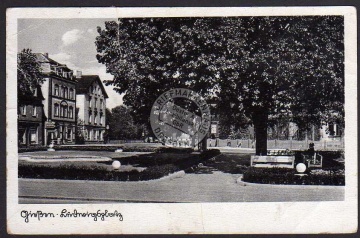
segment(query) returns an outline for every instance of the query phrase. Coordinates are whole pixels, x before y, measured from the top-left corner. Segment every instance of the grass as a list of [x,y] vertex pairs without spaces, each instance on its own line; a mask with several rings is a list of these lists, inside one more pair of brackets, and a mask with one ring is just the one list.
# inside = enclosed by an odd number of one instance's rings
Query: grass
[[202,162],[203,166],[199,166],[188,171],[185,172],[190,173],[197,173],[195,174],[211,173],[214,171],[220,171],[226,173],[237,174],[241,174],[245,171],[250,167],[250,154],[237,154],[227,153],[223,153],[213,158],[208,160],[203,163]]

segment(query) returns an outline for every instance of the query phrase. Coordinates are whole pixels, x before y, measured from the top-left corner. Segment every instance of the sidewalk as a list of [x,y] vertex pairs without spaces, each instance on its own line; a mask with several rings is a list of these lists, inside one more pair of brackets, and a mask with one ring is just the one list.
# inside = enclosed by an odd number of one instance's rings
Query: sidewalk
[[297,186],[275,185],[249,186],[243,186],[235,182],[239,176],[220,172],[215,172],[212,174],[187,174],[183,177],[174,179],[133,182],[97,181],[52,180],[28,179],[19,179],[19,203],[91,203],[108,202],[112,203],[117,202],[282,202],[305,201],[338,201],[344,200],[344,193],[345,187],[341,186],[307,186],[301,185]]

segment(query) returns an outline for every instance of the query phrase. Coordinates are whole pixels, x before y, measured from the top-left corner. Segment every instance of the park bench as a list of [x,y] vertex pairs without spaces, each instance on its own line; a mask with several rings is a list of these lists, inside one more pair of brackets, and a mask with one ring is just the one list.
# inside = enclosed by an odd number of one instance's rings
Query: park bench
[[308,168],[312,168],[313,167],[318,168],[322,168],[323,158],[323,156],[318,153],[314,153],[314,155],[312,156],[304,154],[302,154],[304,161],[308,162],[307,163]]
[[295,156],[289,155],[274,156],[274,155],[257,156],[255,155],[256,156],[251,156],[251,167],[268,168],[276,167],[283,168],[294,168],[295,158]]

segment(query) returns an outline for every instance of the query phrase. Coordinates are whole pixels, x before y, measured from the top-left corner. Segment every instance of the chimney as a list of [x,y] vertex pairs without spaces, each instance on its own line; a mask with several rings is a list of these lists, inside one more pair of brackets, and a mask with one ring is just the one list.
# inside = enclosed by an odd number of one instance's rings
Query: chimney
[[76,78],[81,78],[82,76],[82,71],[77,70],[76,73]]
[[49,58],[48,53],[44,53],[45,57],[48,58],[48,56]]

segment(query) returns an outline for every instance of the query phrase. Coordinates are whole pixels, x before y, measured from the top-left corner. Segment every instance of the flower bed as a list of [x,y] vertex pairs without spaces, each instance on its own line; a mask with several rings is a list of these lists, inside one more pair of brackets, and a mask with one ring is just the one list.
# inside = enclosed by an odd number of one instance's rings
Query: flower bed
[[296,171],[292,169],[278,168],[249,168],[243,175],[243,181],[248,182],[266,184],[282,184],[287,185],[291,184],[298,185],[330,185],[341,186],[345,185],[345,177],[344,170],[333,169],[321,170],[309,170],[305,176],[299,176],[295,175]]
[[225,173],[238,174],[242,174],[249,168],[250,164],[250,154],[240,154],[222,153],[215,157],[213,156],[212,158],[205,161],[204,162],[202,167],[194,167],[186,171],[188,173],[195,173],[199,174],[204,173],[212,173],[212,171],[220,171]]
[[111,168],[112,161],[108,162],[84,162],[34,163],[19,161],[18,172],[18,176],[21,178],[57,179],[80,180],[94,180],[117,181],[135,181],[157,179],[177,171],[186,169],[205,160],[209,159],[215,155],[221,153],[217,150],[212,150],[199,154],[182,154],[176,153],[168,154],[152,154],[128,157],[123,157],[118,159],[122,165],[118,171]]

